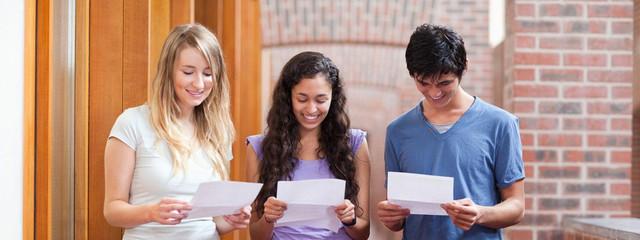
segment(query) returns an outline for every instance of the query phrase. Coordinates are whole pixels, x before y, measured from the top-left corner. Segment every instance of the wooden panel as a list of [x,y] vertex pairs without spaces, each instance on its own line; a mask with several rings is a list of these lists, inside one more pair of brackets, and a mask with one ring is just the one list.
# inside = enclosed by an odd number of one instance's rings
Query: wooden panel
[[[235,125],[237,134],[233,147],[234,161],[231,162],[231,180],[246,181],[245,170],[246,166],[244,140],[247,136],[258,133],[261,129],[260,104],[260,85],[260,62],[261,40],[260,36],[259,7],[260,2],[256,0],[240,0],[238,1],[216,1],[217,5],[212,2],[209,6],[217,9],[208,9],[197,7],[196,12],[196,17],[203,17],[212,12],[222,13],[222,17],[211,16],[202,19],[204,24],[211,29],[216,29],[217,37],[221,41],[231,87],[231,108],[233,121]],[[249,239],[248,231],[244,230],[222,237],[225,240]],[[207,11],[199,14],[198,11]]]
[[123,56],[123,98],[123,108],[125,109],[143,104],[147,99],[147,84],[149,77],[149,7],[148,1],[125,1],[124,6],[124,11]]
[[34,181],[35,177],[35,128],[36,74],[36,0],[25,0],[25,15],[24,56],[24,117],[23,162],[23,183],[22,238],[24,240],[34,240],[34,212],[35,208],[34,203],[35,196],[34,193],[35,185]]
[[121,238],[121,229],[109,226],[103,216],[104,186],[104,147],[111,127],[122,110],[123,102],[122,84],[123,64],[122,44],[123,34],[123,0],[118,1],[92,1],[90,5],[89,46],[89,128],[91,129],[89,137],[89,162],[88,166],[89,176],[89,215],[88,238],[92,240],[108,239],[113,240]]
[[76,24],[75,29],[76,33],[75,46],[75,110],[74,108],[75,116],[74,158],[75,178],[75,204],[74,219],[75,223],[74,236],[74,240],[88,240],[88,159],[89,147],[88,143],[89,129],[88,123],[89,117],[89,75],[88,77],[89,66],[89,0],[76,0]]
[[631,197],[631,215],[634,217],[640,217],[640,0],[634,0],[634,25],[634,33],[633,37],[634,45],[633,57],[634,61],[634,76],[632,85],[633,87],[633,105],[632,124],[633,128],[632,135],[632,158]]
[[176,26],[183,24],[190,23],[194,23],[194,0],[171,0],[170,15],[171,15],[170,20],[170,27],[171,29]]
[[215,34],[218,39],[221,39],[222,35],[222,30],[221,32],[222,24],[222,16],[223,18],[222,9],[222,5],[223,1],[201,0],[195,0],[194,7],[198,11],[195,11],[195,21],[207,27],[211,31]]
[[51,238],[51,211],[50,207],[51,201],[50,183],[51,139],[51,78],[51,41],[50,37],[51,31],[51,6],[48,0],[39,0],[37,3],[36,21],[37,30],[36,81],[36,132],[35,147],[36,145],[35,184],[36,195],[35,204],[35,239],[41,239],[45,240]]
[[149,87],[151,82],[151,81],[155,76],[157,68],[157,64],[162,47],[163,44],[170,31],[170,2],[165,0],[150,0],[150,4],[151,8],[149,13],[152,20],[149,24],[150,39],[149,44],[149,62],[151,63],[149,66]]

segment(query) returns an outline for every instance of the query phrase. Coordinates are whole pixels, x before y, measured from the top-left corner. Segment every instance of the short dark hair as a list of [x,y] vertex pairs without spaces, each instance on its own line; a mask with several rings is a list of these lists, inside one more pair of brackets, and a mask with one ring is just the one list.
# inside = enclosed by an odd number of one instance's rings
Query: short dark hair
[[467,65],[466,51],[464,46],[464,42],[461,36],[447,27],[429,24],[424,24],[417,27],[413,33],[407,46],[405,55],[408,71],[412,77],[419,78],[423,81],[432,78],[437,79],[443,74],[453,73],[460,79]]

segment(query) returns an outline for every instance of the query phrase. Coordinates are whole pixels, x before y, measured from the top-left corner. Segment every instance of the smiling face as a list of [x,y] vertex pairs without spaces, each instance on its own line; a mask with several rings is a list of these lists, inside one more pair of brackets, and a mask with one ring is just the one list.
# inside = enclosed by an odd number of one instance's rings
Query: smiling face
[[188,112],[193,110],[193,108],[201,104],[211,93],[213,82],[212,70],[202,54],[199,50],[193,47],[188,46],[181,49],[176,59],[173,71],[174,87],[176,98],[182,112]]
[[293,113],[300,126],[300,131],[314,131],[318,130],[321,123],[325,119],[331,105],[332,93],[332,89],[324,74],[320,73],[311,78],[305,78],[292,88],[292,99]]
[[459,87],[459,78],[455,74],[451,73],[442,74],[439,79],[435,80],[429,79],[422,79],[414,78],[417,88],[422,94],[425,98],[427,106],[437,109],[443,109],[449,106],[455,99],[456,94]]

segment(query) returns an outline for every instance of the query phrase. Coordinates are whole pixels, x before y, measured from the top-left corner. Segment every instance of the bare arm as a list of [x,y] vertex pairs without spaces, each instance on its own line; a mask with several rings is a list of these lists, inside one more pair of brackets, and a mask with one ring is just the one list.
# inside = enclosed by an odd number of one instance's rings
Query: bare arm
[[[370,233],[369,212],[369,198],[370,166],[368,145],[365,138],[363,142],[356,154],[355,162],[356,164],[356,179],[359,185],[358,199],[359,205],[362,211],[360,216],[357,216],[356,225],[345,227],[346,233],[353,239],[368,239]],[[356,213],[360,212],[357,208]]]
[[524,180],[520,180],[503,189],[500,190],[502,201],[494,206],[483,206],[477,205],[469,199],[458,200],[448,203],[442,205],[447,212],[454,223],[459,227],[465,230],[470,229],[474,224],[478,224],[495,229],[507,227],[519,223],[524,215]]
[[187,203],[179,200],[166,198],[156,204],[144,205],[133,205],[129,204],[129,194],[135,163],[135,151],[121,141],[115,138],[110,138],[107,142],[105,150],[105,195],[103,213],[108,223],[114,226],[128,228],[151,222],[157,222],[163,224],[178,224],[181,220],[191,208]]
[[[263,216],[258,217],[255,206],[251,215],[250,226],[250,230],[251,238],[255,240],[265,239],[265,240],[273,238],[272,237],[274,227],[274,223],[268,223]],[[247,166],[246,171],[248,179],[253,182],[257,182],[259,177],[259,161],[255,152],[251,145],[247,144],[246,154]]]

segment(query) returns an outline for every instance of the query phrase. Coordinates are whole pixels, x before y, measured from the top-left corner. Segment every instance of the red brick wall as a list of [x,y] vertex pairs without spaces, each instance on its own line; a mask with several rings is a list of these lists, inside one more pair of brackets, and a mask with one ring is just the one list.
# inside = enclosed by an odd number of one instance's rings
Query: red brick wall
[[612,1],[559,1],[510,0],[507,4],[507,34],[505,54],[505,106],[520,118],[526,174],[526,216],[522,223],[509,229],[506,235],[511,239],[562,239],[560,223],[563,218],[577,216],[610,217],[629,216],[630,209],[632,81],[632,57],[633,9],[632,0]]
[[634,166],[632,174],[632,216],[635,217],[640,218],[640,0],[634,0],[634,67],[635,71],[634,72],[633,95],[634,96],[633,105],[634,112],[633,113],[633,155],[632,166]]
[[371,192],[372,239],[398,239],[398,235],[391,234],[381,226],[375,217],[375,204],[385,197],[384,178],[384,161],[383,157],[385,129],[387,124],[400,114],[415,106],[421,97],[407,73],[404,57],[405,48],[411,34],[418,25],[428,22],[450,26],[462,35],[466,43],[469,60],[469,70],[463,78],[462,84],[467,91],[493,103],[493,91],[491,51],[488,36],[488,0],[464,0],[442,1],[420,0],[403,1],[381,0],[318,1],[306,0],[262,0],[261,8],[263,47],[263,96],[264,110],[268,107],[270,91],[284,63],[291,57],[300,51],[311,50],[322,52],[334,60],[340,69],[347,89],[349,112],[353,127],[367,129],[371,156],[372,168]]

